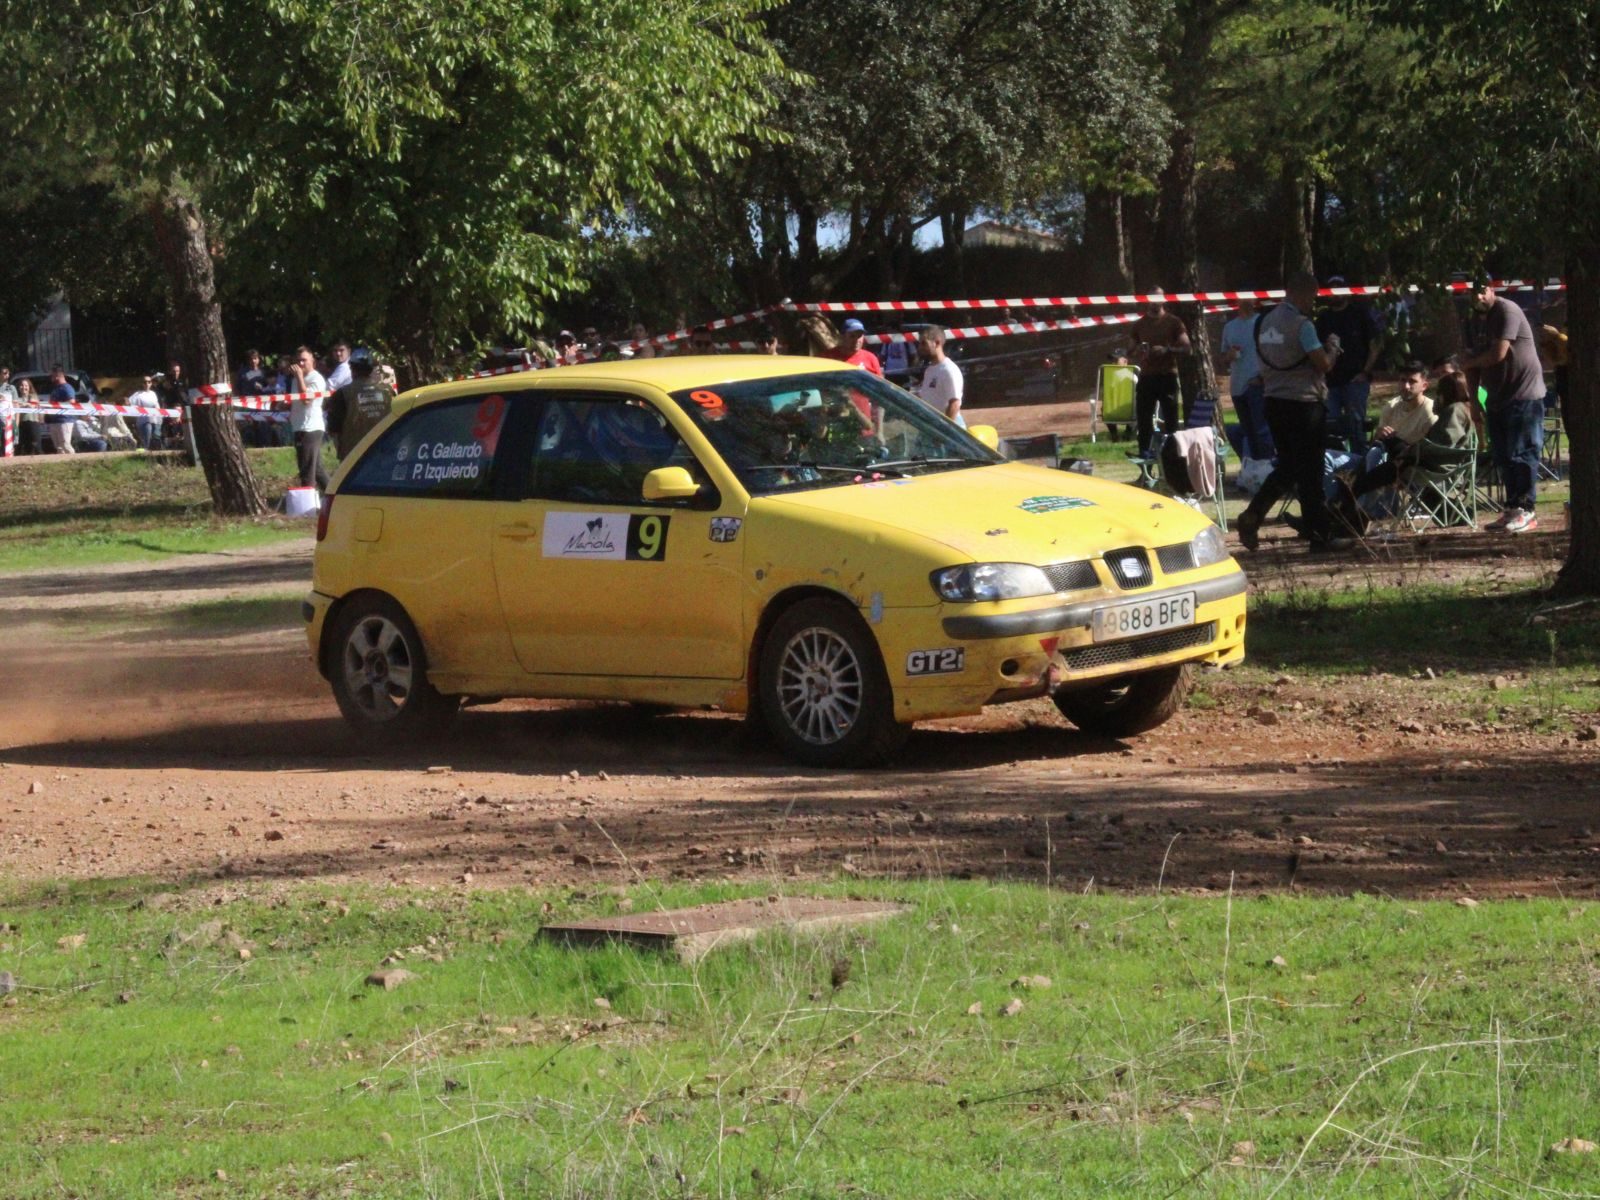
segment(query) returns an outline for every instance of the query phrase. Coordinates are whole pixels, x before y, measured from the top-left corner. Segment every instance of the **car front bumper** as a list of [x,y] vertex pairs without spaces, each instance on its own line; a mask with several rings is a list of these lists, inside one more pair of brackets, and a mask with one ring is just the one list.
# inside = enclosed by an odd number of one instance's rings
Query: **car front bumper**
[[[899,610],[894,646],[885,644],[885,660],[894,689],[897,719],[910,721],[974,713],[985,705],[1044,695],[1056,689],[1189,662],[1224,667],[1243,661],[1247,581],[1242,571],[1236,570],[1191,583],[1171,584],[1145,592],[1102,594],[1093,599],[1007,611],[974,613],[960,610],[995,606],[947,605],[926,610]],[[1194,593],[1194,623],[1147,634],[1096,642],[1092,633],[1095,610],[1135,601],[1158,602]],[[956,662],[952,650],[959,650],[960,670],[931,671],[926,668]]]

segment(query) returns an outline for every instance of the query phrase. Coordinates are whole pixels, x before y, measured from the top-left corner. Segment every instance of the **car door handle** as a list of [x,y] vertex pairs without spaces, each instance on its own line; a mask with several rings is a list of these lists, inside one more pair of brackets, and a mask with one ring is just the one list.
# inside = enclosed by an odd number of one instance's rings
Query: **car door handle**
[[538,536],[538,531],[533,525],[519,523],[501,526],[497,530],[497,536],[507,540],[523,542],[532,540]]

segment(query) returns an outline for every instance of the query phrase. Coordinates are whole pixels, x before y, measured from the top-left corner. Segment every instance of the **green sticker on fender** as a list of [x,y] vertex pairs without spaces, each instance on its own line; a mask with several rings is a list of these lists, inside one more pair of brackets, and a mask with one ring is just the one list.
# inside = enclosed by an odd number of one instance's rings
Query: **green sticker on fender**
[[1036,496],[1025,500],[1017,507],[1031,513],[1047,513],[1093,507],[1094,501],[1078,497],[1054,496]]

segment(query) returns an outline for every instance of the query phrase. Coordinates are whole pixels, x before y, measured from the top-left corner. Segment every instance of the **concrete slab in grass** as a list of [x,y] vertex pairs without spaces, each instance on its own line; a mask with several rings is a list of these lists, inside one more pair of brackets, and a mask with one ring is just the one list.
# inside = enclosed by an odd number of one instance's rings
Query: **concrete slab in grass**
[[607,918],[543,925],[539,937],[573,946],[620,942],[645,948],[671,952],[691,961],[722,945],[749,939],[769,929],[780,928],[808,931],[876,922],[906,911],[906,906],[887,902],[775,896],[725,902]]

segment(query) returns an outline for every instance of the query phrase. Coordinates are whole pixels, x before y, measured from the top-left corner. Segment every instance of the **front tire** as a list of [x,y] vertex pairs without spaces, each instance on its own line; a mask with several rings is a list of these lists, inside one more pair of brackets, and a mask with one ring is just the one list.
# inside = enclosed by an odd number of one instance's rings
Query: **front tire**
[[375,595],[354,599],[340,616],[331,649],[330,674],[335,699],[346,721],[361,734],[388,740],[435,735],[447,729],[459,710],[459,697],[441,695],[428,680],[426,657],[418,631],[402,608],[388,597]]
[[1149,731],[1166,722],[1182,707],[1193,684],[1193,668],[1191,664],[1180,665],[1119,677],[1104,683],[1082,688],[1062,687],[1051,696],[1061,714],[1085,733],[1115,738],[1126,738]]
[[810,766],[834,767],[882,764],[903,744],[909,728],[894,720],[893,696],[874,637],[854,609],[839,601],[818,598],[801,601],[777,618],[761,650],[759,685],[762,715],[786,755]]

